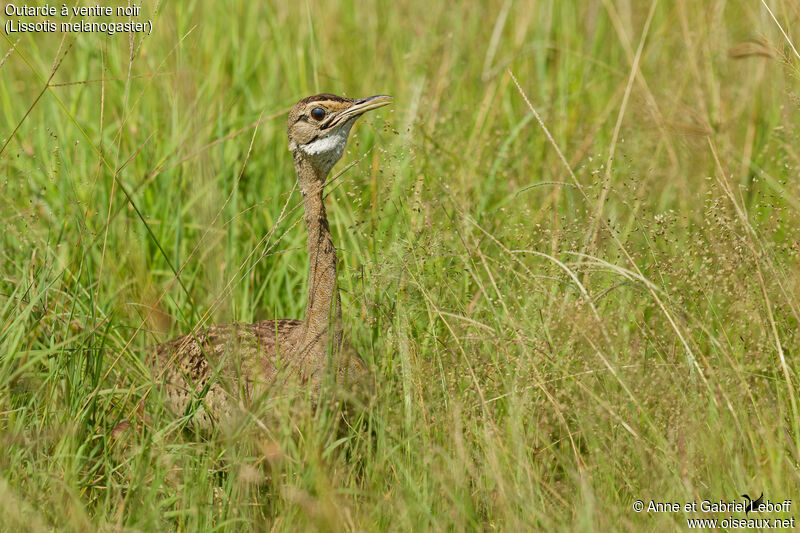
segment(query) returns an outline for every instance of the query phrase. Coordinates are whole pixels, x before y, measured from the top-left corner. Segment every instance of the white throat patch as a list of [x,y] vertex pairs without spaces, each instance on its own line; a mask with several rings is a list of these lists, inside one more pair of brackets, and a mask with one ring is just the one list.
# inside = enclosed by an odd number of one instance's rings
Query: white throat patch
[[303,152],[320,167],[327,172],[342,157],[354,120],[351,119],[327,135],[305,144],[297,147]]

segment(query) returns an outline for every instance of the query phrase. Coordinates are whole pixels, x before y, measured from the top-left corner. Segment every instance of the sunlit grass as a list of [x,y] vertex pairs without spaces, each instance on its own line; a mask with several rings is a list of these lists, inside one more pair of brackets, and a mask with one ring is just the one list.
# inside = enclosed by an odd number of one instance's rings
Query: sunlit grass
[[[488,2],[470,7],[406,0],[380,6],[364,3],[179,2],[142,5],[142,17],[154,21],[151,36],[14,35],[0,39],[0,202],[5,224],[0,239],[0,522],[13,530],[475,530],[684,530],[689,513],[634,513],[632,501],[732,500],[763,491],[770,500],[792,499],[798,483],[800,420],[796,354],[800,347],[799,134],[797,5],[779,0],[763,3],[691,2]],[[307,265],[300,201],[285,134],[285,111],[300,97],[323,91],[359,96],[392,94],[395,102],[357,125],[326,202],[339,254],[344,317],[349,338],[372,369],[379,387],[366,413],[349,427],[325,407],[312,414],[301,405],[275,405],[276,425],[264,426],[256,416],[208,438],[191,435],[162,406],[145,362],[147,347],[204,323],[298,317],[303,314]]]

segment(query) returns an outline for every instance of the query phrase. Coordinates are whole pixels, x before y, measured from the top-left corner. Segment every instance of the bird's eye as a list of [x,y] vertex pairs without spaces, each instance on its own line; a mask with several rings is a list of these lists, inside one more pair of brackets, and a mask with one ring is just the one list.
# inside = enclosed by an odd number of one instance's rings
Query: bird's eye
[[318,108],[314,108],[311,112],[311,116],[316,120],[321,120],[326,116],[326,112],[324,109],[317,107]]

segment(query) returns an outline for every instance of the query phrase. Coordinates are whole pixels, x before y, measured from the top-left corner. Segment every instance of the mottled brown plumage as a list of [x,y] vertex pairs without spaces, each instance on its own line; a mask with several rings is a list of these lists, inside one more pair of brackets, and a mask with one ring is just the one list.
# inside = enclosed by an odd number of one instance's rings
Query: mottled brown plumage
[[302,99],[290,110],[287,132],[305,208],[304,219],[308,233],[309,287],[304,320],[281,319],[245,324],[228,324],[211,326],[156,346],[153,362],[157,380],[163,383],[168,406],[177,415],[192,414],[200,428],[207,429],[231,419],[257,402],[264,402],[277,395],[297,394],[298,389],[309,392],[313,402],[317,402],[324,377],[330,374],[344,390],[362,390],[371,386],[371,379],[367,367],[344,340],[342,332],[341,307],[337,283],[337,259],[326,215],[323,199],[324,182],[333,165],[341,158],[352,124],[364,112],[391,103],[389,96],[378,96],[355,100],[322,93]]

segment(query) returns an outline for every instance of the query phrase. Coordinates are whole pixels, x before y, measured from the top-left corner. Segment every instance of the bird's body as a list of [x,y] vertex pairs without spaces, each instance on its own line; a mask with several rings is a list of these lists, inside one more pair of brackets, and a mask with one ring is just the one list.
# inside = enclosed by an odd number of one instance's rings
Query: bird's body
[[364,112],[390,103],[390,98],[383,95],[354,101],[327,93],[301,99],[290,112],[287,131],[305,207],[304,219],[308,233],[309,285],[305,316],[302,320],[286,319],[270,320],[248,324],[230,324],[210,326],[158,345],[153,360],[157,380],[163,382],[168,407],[177,415],[192,414],[200,428],[207,429],[274,395],[295,392],[299,385],[310,393],[312,401],[317,401],[324,376],[331,376],[344,389],[360,389],[371,382],[366,366],[344,340],[337,280],[337,259],[323,201],[324,182],[333,165],[341,158],[353,123]]

